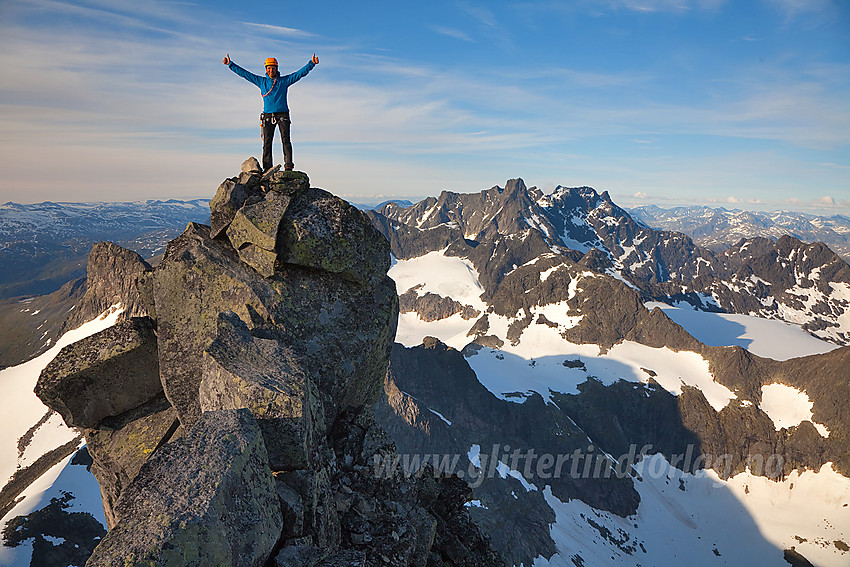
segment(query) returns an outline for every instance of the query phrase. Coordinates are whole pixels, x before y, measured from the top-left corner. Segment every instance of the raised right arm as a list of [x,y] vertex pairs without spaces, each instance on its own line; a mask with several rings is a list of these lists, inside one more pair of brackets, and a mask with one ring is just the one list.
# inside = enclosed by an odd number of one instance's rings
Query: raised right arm
[[228,56],[224,57],[223,63],[228,65],[229,69],[240,76],[259,87],[264,78],[254,74],[244,69],[233,62]]

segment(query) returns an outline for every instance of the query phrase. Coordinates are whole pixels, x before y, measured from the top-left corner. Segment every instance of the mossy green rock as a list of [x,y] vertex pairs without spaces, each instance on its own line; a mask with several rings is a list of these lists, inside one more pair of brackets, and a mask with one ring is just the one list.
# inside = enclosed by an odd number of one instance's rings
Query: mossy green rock
[[138,474],[142,466],[165,441],[172,437],[177,423],[177,413],[162,395],[141,407],[114,418],[106,419],[94,428],[84,431],[88,450],[93,460],[91,470],[100,485],[104,511],[107,522],[107,527],[111,529],[118,521],[113,508],[121,493]]
[[394,281],[385,275],[370,286],[362,286],[331,273],[292,266],[284,266],[283,270],[268,282],[280,299],[273,309],[272,318],[278,328],[284,330],[282,338],[293,350],[310,373],[310,378],[316,385],[322,397],[327,420],[331,424],[342,410],[359,408],[376,403],[382,391],[383,381],[396,331],[398,315],[398,300]]
[[264,249],[254,244],[246,244],[244,247],[239,249],[238,253],[240,260],[252,268],[260,275],[268,278],[274,275],[277,262],[277,252]]
[[273,470],[290,470],[308,467],[308,456],[325,433],[324,412],[314,384],[292,351],[278,340],[252,336],[246,325],[233,312],[220,314],[217,339],[204,352],[203,377],[200,388],[200,402],[202,411],[248,408],[259,422],[269,455],[269,461]]
[[282,514],[260,428],[248,409],[206,412],[184,437],[160,449],[142,468],[139,474],[121,496],[115,508],[122,519],[101,541],[87,563],[87,567],[140,566],[208,567],[229,566],[261,567],[268,560],[283,529]]
[[268,321],[270,309],[276,304],[275,293],[267,284],[267,280],[242,262],[228,243],[211,239],[209,227],[191,222],[182,235],[169,243],[165,256],[154,273],[154,295],[158,320],[158,337],[161,381],[167,397],[178,412],[183,425],[190,427],[201,413],[198,397],[201,375],[203,351],[216,338],[218,316],[220,312],[234,311],[243,321]]
[[333,273],[354,282],[369,285],[385,276],[390,266],[390,249],[388,241],[373,226],[367,217],[354,206],[322,189],[311,188],[298,195],[290,206],[282,223],[278,242],[280,262],[298,265]]
[[270,278],[265,277],[241,261],[229,243],[211,239],[207,227],[191,223],[185,233],[170,243],[164,258],[154,273],[154,293],[158,318],[158,335],[161,377],[166,396],[179,413],[182,424],[190,426],[202,412],[198,398],[203,366],[203,352],[218,336],[218,314],[232,311],[251,329],[267,329],[292,351],[321,393],[328,422],[333,422],[338,411],[351,407],[360,407],[376,402],[380,394],[397,323],[398,303],[394,282],[384,273],[380,278],[375,274],[371,285],[363,286],[330,272],[285,264]]
[[93,427],[104,418],[115,416],[142,405],[162,392],[159,374],[157,343],[153,321],[145,316],[122,321],[107,329],[63,348],[41,373],[34,391],[44,404],[58,412],[70,427]]
[[293,196],[298,193],[305,191],[309,188],[309,178],[306,173],[298,171],[282,171],[278,170],[270,174],[266,180],[269,190],[284,194]]
[[291,201],[291,196],[270,190],[263,199],[243,206],[237,211],[226,232],[228,238],[235,249],[239,250],[249,243],[270,251],[275,250],[280,223]]

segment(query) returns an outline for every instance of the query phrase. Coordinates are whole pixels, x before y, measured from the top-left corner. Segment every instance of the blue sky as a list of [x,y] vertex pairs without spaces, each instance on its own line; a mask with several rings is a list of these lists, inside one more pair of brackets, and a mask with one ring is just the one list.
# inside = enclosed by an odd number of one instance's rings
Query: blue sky
[[556,185],[587,185],[609,191],[617,204],[706,205],[750,209],[788,209],[850,216],[850,3],[843,0],[604,0],[488,2],[432,0],[428,2],[169,2],[121,0],[0,0],[0,202],[121,200],[210,197],[223,178],[236,174],[243,159],[261,153],[257,115],[262,107],[258,90],[221,65],[223,54],[258,74],[265,56],[277,56],[283,73],[299,69],[316,51],[321,65],[290,89],[296,168],[309,173],[312,183],[356,202],[435,195],[444,189],[472,193],[517,177],[548,192]]

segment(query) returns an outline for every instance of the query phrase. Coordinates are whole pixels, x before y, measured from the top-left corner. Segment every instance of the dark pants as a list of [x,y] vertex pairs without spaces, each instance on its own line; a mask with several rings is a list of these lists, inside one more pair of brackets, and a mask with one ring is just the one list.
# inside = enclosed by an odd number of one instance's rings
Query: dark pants
[[279,129],[283,145],[284,157],[284,169],[292,169],[294,166],[292,159],[292,148],[290,136],[290,127],[291,123],[288,111],[283,113],[265,113],[261,114],[261,119],[263,142],[262,165],[264,172],[273,166],[272,148],[275,126],[277,125]]

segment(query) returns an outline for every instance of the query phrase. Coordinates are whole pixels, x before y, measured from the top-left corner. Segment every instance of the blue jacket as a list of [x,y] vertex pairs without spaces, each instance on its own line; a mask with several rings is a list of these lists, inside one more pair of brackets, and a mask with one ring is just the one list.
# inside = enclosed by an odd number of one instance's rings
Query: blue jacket
[[264,103],[263,113],[272,113],[288,112],[287,95],[288,87],[309,73],[316,66],[311,60],[298,71],[285,76],[279,76],[273,79],[266,75],[260,76],[252,73],[237,65],[231,59],[229,67],[232,71],[260,88]]

